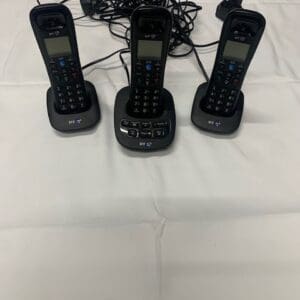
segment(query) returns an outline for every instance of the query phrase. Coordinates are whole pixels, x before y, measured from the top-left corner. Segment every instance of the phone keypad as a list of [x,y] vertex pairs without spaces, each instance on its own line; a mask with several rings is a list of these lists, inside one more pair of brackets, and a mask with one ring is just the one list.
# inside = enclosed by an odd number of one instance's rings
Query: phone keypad
[[159,115],[161,112],[160,90],[159,89],[141,88],[135,88],[132,92],[131,97],[130,106],[132,114],[136,116],[147,117],[153,117]]
[[209,92],[206,97],[201,104],[203,109],[207,112],[212,114],[221,115],[227,116],[233,114],[239,92],[238,90],[226,88],[217,88],[214,84]]
[[74,60],[70,57],[61,57],[50,60],[50,71],[55,82],[54,88],[56,96],[56,102],[55,106],[58,113],[65,114],[80,113],[86,111],[90,108],[90,101],[87,96],[85,87],[83,83],[81,72],[78,67]]
[[151,60],[138,60],[135,67],[137,69],[135,70],[136,76],[136,82],[135,82],[137,87],[152,88],[160,88],[162,76],[161,75],[162,71],[162,67],[160,62]]
[[215,71],[215,76],[214,80],[219,84],[217,85],[221,85],[225,87],[233,87],[231,88],[239,89],[241,85],[243,77],[244,70],[244,66],[242,63],[238,63],[235,61],[221,59]]
[[210,84],[207,95],[201,103],[202,109],[207,112],[216,115],[225,116],[229,116],[233,114],[236,106],[242,82],[243,77],[244,68],[243,64],[228,60],[223,59],[219,63],[217,67],[215,72],[215,76],[213,79],[213,84]]
[[136,121],[132,121],[125,119],[123,119],[120,124],[121,131],[125,133],[128,137],[146,139],[160,139],[166,137],[169,133],[170,124],[169,122],[164,120],[162,121],[153,122],[149,121],[142,122]]
[[151,60],[140,60],[136,63],[135,70],[136,75],[134,84],[136,88],[133,88],[131,92],[130,110],[132,115],[139,117],[153,117],[157,116],[161,113],[162,109],[161,96],[162,74],[162,67],[160,62]]

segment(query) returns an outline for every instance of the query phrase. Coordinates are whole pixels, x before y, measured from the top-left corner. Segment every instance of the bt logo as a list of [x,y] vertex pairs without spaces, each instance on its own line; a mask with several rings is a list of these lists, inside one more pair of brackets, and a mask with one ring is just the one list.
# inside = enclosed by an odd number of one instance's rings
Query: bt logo
[[81,119],[75,119],[73,120],[69,120],[68,123],[70,125],[80,125],[81,124],[83,120]]
[[223,124],[222,123],[221,121],[216,121],[210,120],[209,119],[208,124],[212,126],[219,127]]

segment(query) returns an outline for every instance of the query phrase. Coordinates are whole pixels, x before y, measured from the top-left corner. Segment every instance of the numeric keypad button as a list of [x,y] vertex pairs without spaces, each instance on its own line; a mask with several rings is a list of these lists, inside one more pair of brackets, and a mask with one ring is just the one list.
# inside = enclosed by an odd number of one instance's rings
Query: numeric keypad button
[[74,104],[70,104],[70,108],[73,112],[74,111],[77,109],[77,105],[73,103]]
[[142,110],[142,113],[146,115],[147,114],[149,113],[149,109],[144,107]]
[[214,107],[210,104],[208,104],[205,106],[206,110],[211,111],[213,108]]
[[62,104],[60,105],[66,104],[66,99],[64,98],[59,98],[58,100],[59,104]]
[[79,103],[79,107],[81,110],[85,110],[88,106],[87,104],[83,102],[84,103]]
[[152,112],[153,115],[157,115],[159,111],[158,110],[157,108],[152,108],[151,112]]
[[140,108],[136,107],[133,109],[133,113],[138,114],[140,114],[141,111]]
[[66,105],[61,105],[60,104],[59,109],[62,113],[67,113],[69,111],[69,107]]

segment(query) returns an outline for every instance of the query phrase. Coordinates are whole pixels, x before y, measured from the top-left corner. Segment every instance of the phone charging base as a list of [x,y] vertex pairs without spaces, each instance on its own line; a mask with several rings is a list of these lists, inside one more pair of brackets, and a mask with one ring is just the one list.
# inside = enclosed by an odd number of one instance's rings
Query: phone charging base
[[55,106],[55,96],[52,87],[48,89],[47,94],[47,106],[48,114],[51,126],[58,131],[62,132],[69,133],[76,131],[84,130],[89,129],[96,125],[100,121],[101,115],[100,107],[98,101],[97,93],[93,84],[85,80],[85,85],[88,97],[90,97],[91,104],[90,109],[86,111],[81,113],[67,114],[60,114],[56,111]]
[[203,98],[205,97],[208,86],[208,83],[204,83],[198,87],[194,100],[191,117],[193,124],[197,127],[205,131],[220,134],[231,134],[235,132],[239,128],[241,121],[243,113],[244,103],[244,96],[242,92],[240,93],[237,106],[235,111],[233,115],[228,117],[225,117],[213,115],[206,112],[201,109],[200,104]]
[[[173,142],[176,126],[176,119],[174,103],[171,93],[167,90],[163,89],[161,98],[164,104],[164,108],[163,112],[159,117],[151,118],[136,118],[128,114],[127,109],[127,105],[130,98],[130,87],[125,87],[119,91],[116,97],[114,112],[114,118],[115,134],[117,139],[120,144],[128,149],[136,151],[149,152],[161,150],[166,148]],[[150,137],[143,137],[146,132],[150,133]],[[123,122],[127,122],[127,126],[122,126]],[[136,126],[131,127],[131,123]],[[135,136],[131,136],[133,132]]]
[[242,1],[240,0],[223,0],[217,7],[216,13],[216,17],[220,19],[221,21],[225,21],[226,18],[228,14],[232,11],[236,9],[241,9],[242,7],[241,5]]

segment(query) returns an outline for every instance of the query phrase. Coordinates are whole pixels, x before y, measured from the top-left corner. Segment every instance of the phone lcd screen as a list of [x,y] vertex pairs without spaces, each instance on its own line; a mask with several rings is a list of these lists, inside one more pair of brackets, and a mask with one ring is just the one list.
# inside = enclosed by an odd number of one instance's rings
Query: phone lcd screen
[[227,42],[225,46],[223,54],[224,58],[237,60],[240,61],[244,62],[246,60],[250,47],[250,45],[249,44],[232,41],[227,41]]
[[162,45],[163,45],[162,41],[155,41],[143,40],[139,40],[138,43],[138,54],[137,54],[139,59],[149,59],[160,60],[162,55]]
[[49,56],[57,56],[70,55],[72,51],[71,52],[71,47],[69,37],[65,36],[64,37],[48,38],[45,39],[45,45]]

